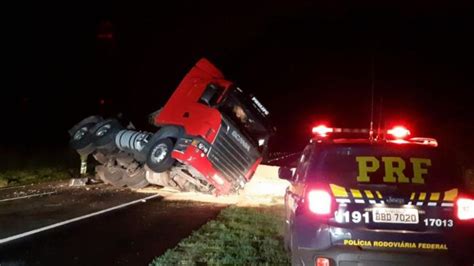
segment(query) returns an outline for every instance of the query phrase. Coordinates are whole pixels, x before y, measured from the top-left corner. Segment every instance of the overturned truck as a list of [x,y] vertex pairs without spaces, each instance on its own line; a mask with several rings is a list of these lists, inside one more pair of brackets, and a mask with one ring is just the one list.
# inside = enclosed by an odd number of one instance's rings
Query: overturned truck
[[201,59],[187,74],[164,106],[159,110],[151,115],[151,123],[158,128],[156,132],[144,132],[124,127],[117,119],[105,119],[96,115],[86,118],[69,130],[71,147],[83,157],[92,155],[99,164],[96,168],[96,174],[103,182],[120,187],[126,186],[135,189],[144,187],[151,184],[178,189],[184,191],[192,191],[220,195],[235,193],[250,180],[267,150],[270,136],[276,131],[269,119],[269,111],[253,96],[246,94],[233,83],[225,79],[221,72],[206,59]]

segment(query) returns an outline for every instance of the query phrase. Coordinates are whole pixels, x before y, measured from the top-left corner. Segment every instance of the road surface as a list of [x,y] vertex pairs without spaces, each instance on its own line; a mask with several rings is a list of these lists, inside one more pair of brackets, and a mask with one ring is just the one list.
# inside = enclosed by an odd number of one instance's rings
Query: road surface
[[225,205],[182,201],[168,201],[156,194],[135,193],[125,189],[117,189],[102,185],[96,185],[86,188],[71,188],[64,184],[57,183],[46,185],[0,190],[0,265],[147,265],[156,256],[175,246],[180,240],[216,216]]

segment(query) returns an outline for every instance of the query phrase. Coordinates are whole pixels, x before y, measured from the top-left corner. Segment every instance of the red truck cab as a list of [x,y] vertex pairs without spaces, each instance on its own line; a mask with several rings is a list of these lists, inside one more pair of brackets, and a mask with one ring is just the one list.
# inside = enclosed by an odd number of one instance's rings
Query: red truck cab
[[[153,157],[154,143],[165,137],[172,139],[173,144],[171,156],[180,164],[188,166],[194,170],[187,172],[192,175],[198,175],[197,179],[201,182],[211,184],[215,189],[215,194],[228,194],[241,188],[251,178],[267,149],[269,137],[273,134],[275,130],[270,121],[268,110],[254,97],[246,94],[233,83],[225,79],[222,73],[206,59],[201,59],[186,75],[163,108],[153,118],[153,123],[161,128],[151,140],[148,151],[148,158]],[[147,160],[148,167],[159,173],[163,168],[154,166],[152,160]],[[174,133],[162,133],[169,131]]]

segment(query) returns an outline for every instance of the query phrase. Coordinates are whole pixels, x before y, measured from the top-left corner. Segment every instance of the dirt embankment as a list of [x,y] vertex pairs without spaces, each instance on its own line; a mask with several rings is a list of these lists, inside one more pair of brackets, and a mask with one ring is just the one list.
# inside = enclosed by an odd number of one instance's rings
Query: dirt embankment
[[274,166],[260,165],[252,179],[238,195],[220,196],[219,197],[192,192],[180,192],[165,188],[163,189],[156,187],[149,187],[139,190],[139,192],[146,193],[158,193],[166,198],[164,200],[180,200],[204,202],[226,204],[235,204],[239,206],[273,205],[283,203],[283,195],[290,182],[278,178],[278,167]]

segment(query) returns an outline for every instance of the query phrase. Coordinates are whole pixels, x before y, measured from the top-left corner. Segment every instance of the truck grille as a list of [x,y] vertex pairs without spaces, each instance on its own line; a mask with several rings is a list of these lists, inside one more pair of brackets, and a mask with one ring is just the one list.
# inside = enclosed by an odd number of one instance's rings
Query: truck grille
[[[233,127],[224,121],[223,121],[219,132],[209,152],[208,157],[215,168],[223,174],[230,182],[239,184],[241,180],[244,181],[246,175],[259,156],[258,152],[256,150],[247,139]],[[236,133],[240,138],[240,143],[236,137]]]

